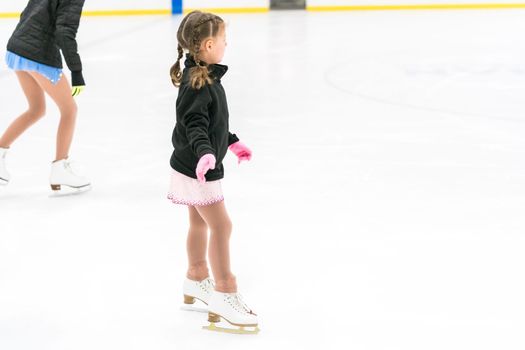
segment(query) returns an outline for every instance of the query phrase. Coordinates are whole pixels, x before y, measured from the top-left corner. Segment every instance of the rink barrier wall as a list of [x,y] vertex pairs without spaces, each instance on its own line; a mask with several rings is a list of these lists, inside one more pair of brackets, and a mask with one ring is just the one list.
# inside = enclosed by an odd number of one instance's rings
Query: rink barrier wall
[[137,16],[158,15],[172,15],[172,9],[148,9],[146,10],[91,10],[83,11],[82,16]]
[[[172,9],[142,9],[144,10],[136,9],[128,10],[88,10],[82,12],[82,16],[141,16],[164,15],[172,15]],[[20,13],[0,13],[0,18],[16,18],[20,17]]]
[[[150,9],[146,10],[98,10],[100,11],[93,10],[83,11],[82,16],[133,16],[164,15],[179,14],[182,12],[175,12],[170,9]],[[182,13],[188,13],[195,10],[200,10],[215,13],[262,13],[269,12],[269,8],[203,8],[205,9],[196,8],[194,9],[184,9]],[[21,13],[0,13],[0,18],[18,18]]]
[[262,8],[187,8],[183,10],[183,13],[187,13],[191,12],[195,10],[199,10],[207,12],[216,13],[263,13],[271,11],[269,10],[271,9],[264,7],[260,7]]
[[491,3],[480,3],[478,4],[423,4],[415,5],[417,4],[407,5],[361,5],[339,6],[308,6],[305,8],[309,11],[367,11],[408,10],[478,10],[487,9],[485,10],[494,9],[525,9],[525,3]]
[[[305,10],[313,12],[356,11],[391,11],[414,10],[487,10],[510,9],[525,9],[525,3],[490,3],[468,4],[454,4],[430,4],[408,5],[361,5],[339,6],[307,6]],[[265,13],[271,10],[265,7],[241,8],[232,7],[230,8],[189,8],[183,9],[175,6],[171,9],[140,9],[118,10],[88,10],[83,12],[83,16],[140,16],[167,15],[184,13],[188,13],[194,10],[199,10],[216,13]],[[21,13],[11,12],[0,12],[0,18],[18,18]]]

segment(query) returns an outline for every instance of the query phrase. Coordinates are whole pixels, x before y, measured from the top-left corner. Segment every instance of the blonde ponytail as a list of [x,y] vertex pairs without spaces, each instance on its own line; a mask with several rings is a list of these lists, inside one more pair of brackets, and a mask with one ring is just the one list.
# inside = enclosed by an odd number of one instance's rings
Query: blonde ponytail
[[202,65],[199,61],[196,66],[191,68],[189,72],[190,76],[190,81],[192,88],[198,90],[203,87],[207,84],[212,84],[212,80],[209,75],[209,71],[207,65]]
[[171,67],[170,72],[171,79],[173,84],[175,87],[179,87],[182,79],[182,74],[180,66],[180,60],[182,59],[183,55],[183,50],[180,44],[179,44],[177,50],[178,48],[178,58],[175,64]]

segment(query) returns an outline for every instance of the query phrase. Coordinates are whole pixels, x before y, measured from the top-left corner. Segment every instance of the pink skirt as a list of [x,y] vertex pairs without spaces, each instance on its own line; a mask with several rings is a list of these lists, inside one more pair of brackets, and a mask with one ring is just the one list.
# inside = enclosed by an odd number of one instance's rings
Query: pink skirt
[[196,179],[191,178],[185,175],[173,170],[171,177],[171,183],[167,198],[176,204],[179,204],[191,206],[207,206],[224,200],[221,183],[220,180],[212,181],[208,181],[202,184]]

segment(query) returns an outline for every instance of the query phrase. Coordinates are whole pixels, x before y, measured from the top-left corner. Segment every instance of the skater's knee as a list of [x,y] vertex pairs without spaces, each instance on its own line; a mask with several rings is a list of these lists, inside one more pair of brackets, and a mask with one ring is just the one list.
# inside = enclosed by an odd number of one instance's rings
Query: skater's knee
[[226,225],[226,228],[225,229],[229,237],[230,235],[231,237],[231,234],[233,230],[233,225],[231,221],[229,219]]
[[65,106],[61,106],[60,110],[62,119],[63,118],[74,118],[77,116],[78,110],[77,103],[76,105],[75,101],[70,101],[72,102]]
[[28,109],[27,114],[26,114],[29,119],[35,120],[35,121],[40,119],[44,116],[46,112],[46,108],[45,104],[36,104],[38,105],[33,105]]
[[224,231],[231,233],[233,226],[232,222],[229,217],[227,217],[222,220],[221,225]]
[[217,224],[211,228],[212,234],[216,234],[229,238],[231,234],[233,227],[232,228],[232,223],[229,219]]
[[202,232],[207,232],[208,227],[206,223],[202,220],[191,220],[190,218],[190,232],[197,232],[201,233]]
[[222,230],[228,233],[229,234],[231,233],[233,226],[231,220],[227,219],[221,224]]

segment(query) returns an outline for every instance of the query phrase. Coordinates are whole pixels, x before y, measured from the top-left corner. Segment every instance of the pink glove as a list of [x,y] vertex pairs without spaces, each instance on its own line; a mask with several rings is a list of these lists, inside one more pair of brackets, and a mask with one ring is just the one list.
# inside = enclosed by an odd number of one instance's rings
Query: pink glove
[[252,155],[252,151],[245,145],[239,141],[229,146],[229,148],[238,158],[238,163],[240,163],[243,161],[247,161],[251,160]]
[[196,172],[197,178],[200,183],[204,183],[206,182],[205,175],[208,171],[208,170],[213,169],[215,168],[216,160],[215,156],[212,154],[205,154],[200,158],[196,168]]

